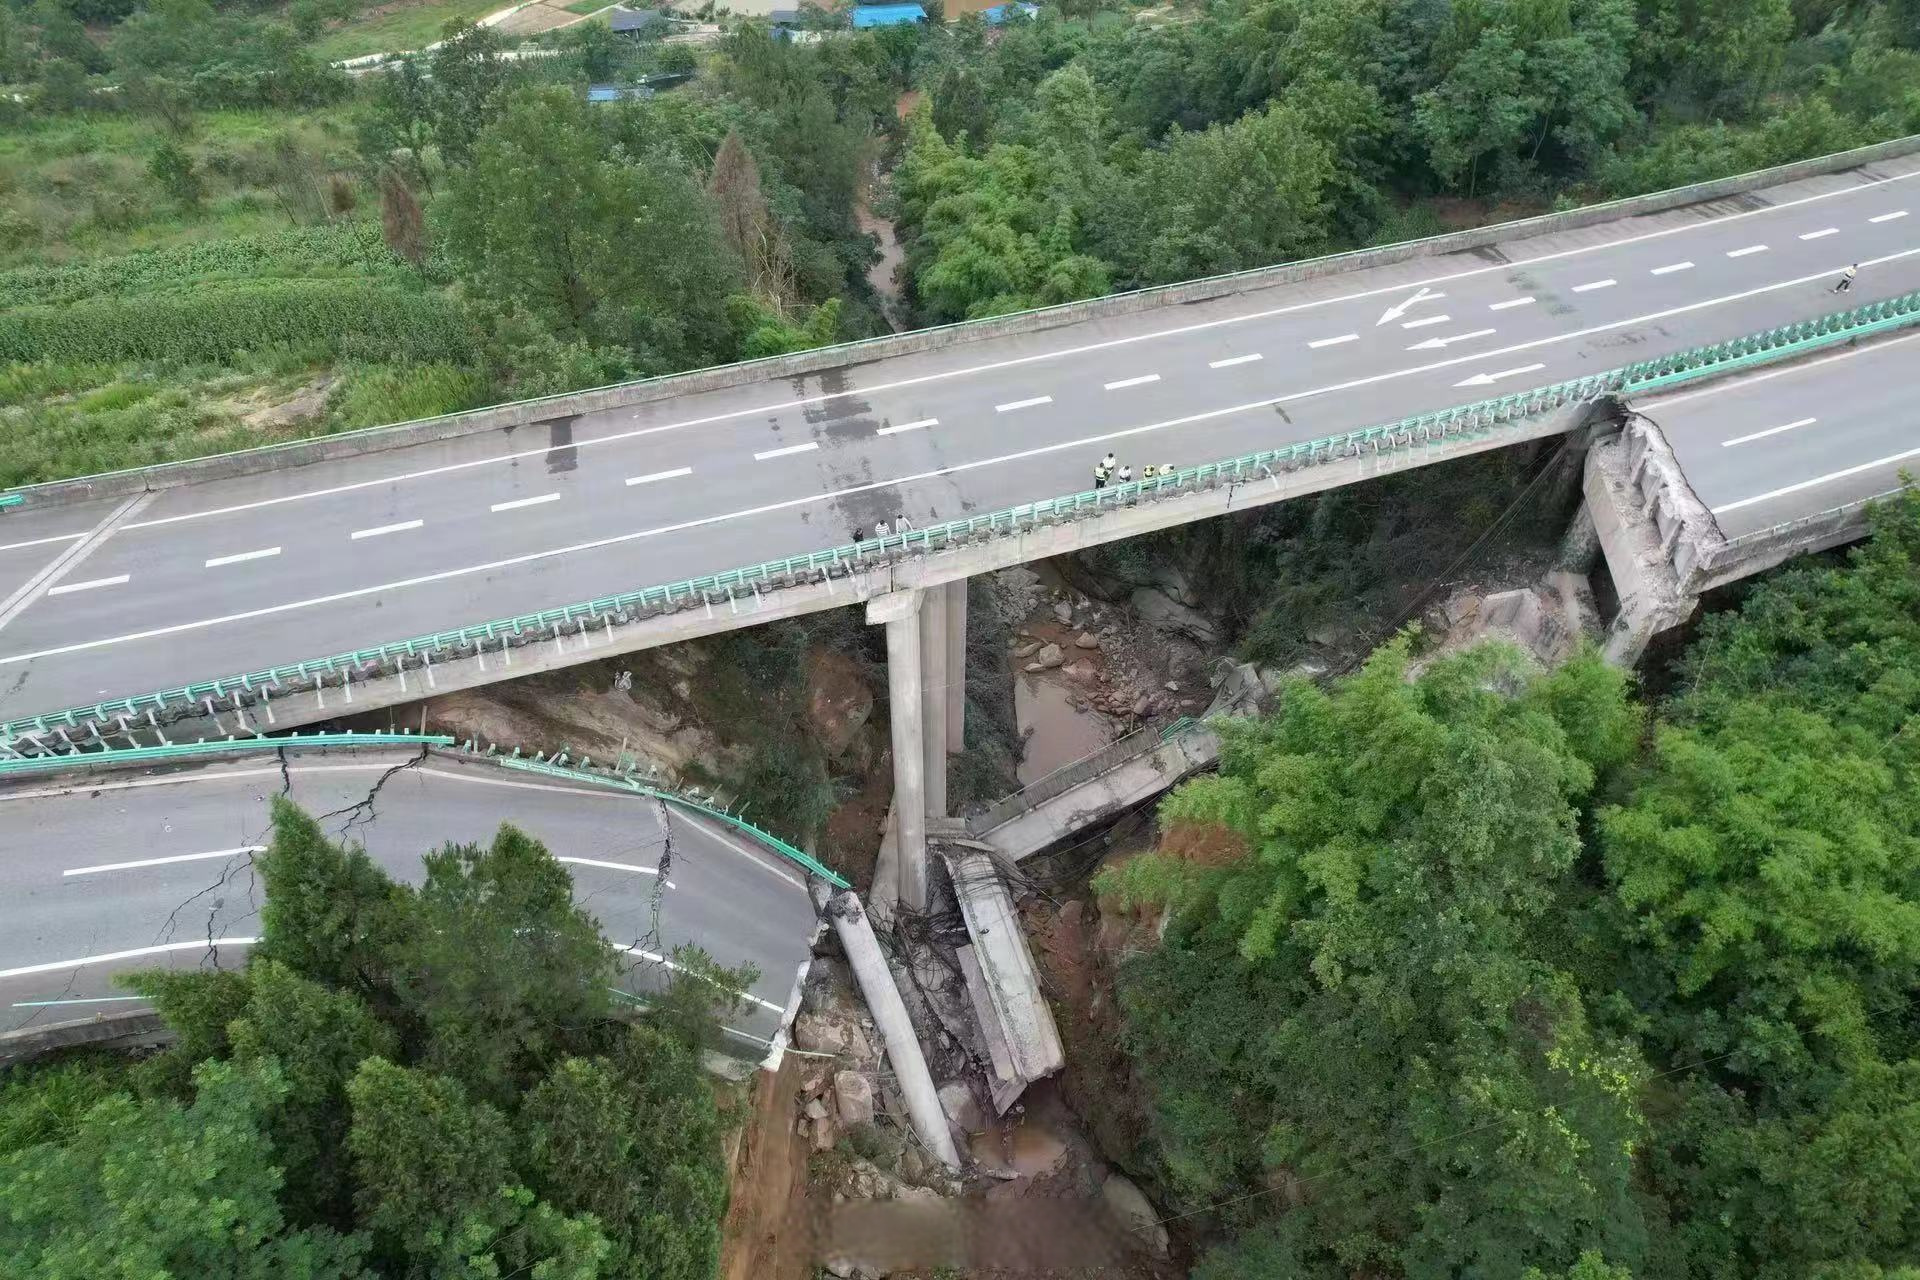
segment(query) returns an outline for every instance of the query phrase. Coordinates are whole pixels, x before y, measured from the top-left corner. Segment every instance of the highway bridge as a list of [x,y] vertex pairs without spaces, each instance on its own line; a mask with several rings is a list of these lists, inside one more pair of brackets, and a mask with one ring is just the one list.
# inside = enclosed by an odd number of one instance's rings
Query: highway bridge
[[[901,845],[924,848],[921,812],[944,815],[945,752],[959,744],[957,663],[967,575],[1586,425],[1604,398],[1623,395],[1665,423],[1645,397],[1693,380],[1900,329],[1920,315],[1920,138],[1779,171],[1425,243],[642,385],[569,396],[371,436],[26,490],[0,523],[0,744],[19,753],[194,735],[258,733],[799,612],[869,602],[869,620],[888,628]],[[1911,458],[1898,391],[1906,347],[1892,341],[1859,356],[1672,406],[1678,451],[1660,499],[1708,511],[1686,529],[1724,545],[1728,529],[1778,529],[1828,509],[1847,494],[1890,490]],[[1830,385],[1879,387],[1851,427],[1803,405],[1782,416],[1789,393],[1828,403]],[[1089,492],[1093,464],[1110,451],[1135,469],[1172,467],[1177,477]],[[1860,265],[1851,294],[1831,292],[1848,264]]]
[[752,965],[760,974],[728,1025],[731,1046],[743,1057],[764,1058],[781,1041],[818,923],[807,885],[808,870],[755,839],[700,814],[586,776],[528,771],[456,751],[439,743],[384,741],[357,747],[304,745],[139,764],[74,773],[39,762],[0,775],[0,886],[8,909],[0,933],[0,1032],[146,1008],[144,1002],[114,984],[116,974],[135,968],[240,967],[258,933],[261,888],[251,862],[269,840],[268,798],[283,793],[317,816],[329,833],[363,847],[396,881],[418,884],[422,855],[450,842],[488,843],[502,823],[512,823],[546,844],[573,877],[577,899],[621,950],[624,990],[643,999],[667,978],[675,946],[696,943],[724,966]]

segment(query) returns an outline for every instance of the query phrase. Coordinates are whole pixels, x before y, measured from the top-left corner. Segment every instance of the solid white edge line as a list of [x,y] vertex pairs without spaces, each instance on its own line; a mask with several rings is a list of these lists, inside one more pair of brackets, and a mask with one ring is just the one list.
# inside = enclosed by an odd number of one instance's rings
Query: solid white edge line
[[[1267,408],[1278,404],[1462,366],[1740,301],[1816,281],[1830,280],[1833,272],[1829,269],[1721,296],[1536,339],[1487,352],[1459,356],[1188,415],[985,458],[702,517],[409,578],[244,611],[24,653],[0,656],[0,666],[175,634],[477,574],[725,522],[975,470]],[[1867,267],[1920,255],[1920,246],[1865,261]]]
[[553,855],[555,861],[559,863],[594,867],[604,869],[622,871],[657,877],[659,873],[657,868],[579,857]]
[[1920,455],[1920,446],[1884,458],[1878,459],[1729,503],[1711,509],[1711,514],[1719,515],[1841,479],[1880,467],[1906,460]]
[[[654,434],[794,409],[849,396],[869,396],[883,392],[1083,354],[1391,294],[1400,295],[1407,290],[1614,249],[1873,190],[1887,184],[1920,178],[1920,167],[1915,170],[1715,218],[1690,222],[1598,244],[1584,245],[1431,278],[1424,283],[1398,283],[1150,332],[840,391],[830,392],[577,441],[570,447],[577,449],[614,443]],[[550,446],[510,452],[397,475],[388,475],[305,492],[126,524],[125,532],[408,481],[550,453]],[[1496,310],[1534,302],[1531,297],[1491,306]],[[1356,268],[1356,274],[1377,268]]]
[[18,1001],[11,1004],[12,1008],[36,1008],[98,1003],[143,1002],[147,998],[142,996],[118,996],[114,997],[75,998],[34,1001]]
[[1112,391],[1159,382],[1160,374],[1147,374],[1103,384],[1103,390]]
[[1763,243],[1725,252],[1728,258],[1738,258],[1767,251],[1768,246]]
[[817,441],[806,442],[754,453],[753,457],[755,461],[764,461],[811,451],[817,450],[819,446]]
[[273,547],[246,552],[210,558],[204,562],[204,567],[209,569],[239,563],[278,556],[281,552],[281,547]]
[[[184,774],[124,781],[82,780],[64,786],[18,791],[0,791],[0,803],[69,796],[83,792],[88,794],[176,785],[226,782],[231,779],[258,776],[280,776],[277,768],[265,769],[228,769],[205,773]],[[298,771],[308,773],[380,771],[392,767],[389,759],[380,762],[328,765],[298,765]]]
[[1901,210],[1869,218],[1869,222],[1875,224],[1884,223],[1908,216],[1907,211]]
[[425,523],[421,518],[354,531],[350,535],[350,540],[360,540],[420,528]]
[[557,491],[546,494],[500,502],[491,505],[489,509],[493,514],[542,504],[558,500],[560,496]]
[[1536,302],[1536,298],[1528,296],[1521,298],[1490,304],[1489,309],[1495,311],[1501,311],[1521,306],[1532,304]]
[[995,405],[996,412],[1004,413],[1021,409],[1040,406],[1052,403],[1052,396],[1044,395],[1007,403]]
[[165,944],[14,968],[0,971],[0,980],[53,972],[165,953],[206,950],[211,947],[244,947],[256,945],[260,939],[256,937],[238,937],[210,938],[203,937],[190,941]]
[[1695,268],[1695,264],[1691,261],[1684,261],[1651,269],[1650,275],[1661,276]]
[[1722,447],[1730,447],[1779,434],[1802,427],[1814,424],[1818,421],[1818,417],[1807,417],[1782,425],[1720,442]]
[[1319,349],[1359,340],[1359,333],[1350,333],[1330,338],[1309,341],[1307,345],[1312,349]]
[[50,596],[82,591],[109,586],[125,584],[131,579],[129,574],[122,574],[113,576],[54,586],[48,589],[46,594]]
[[264,852],[267,846],[252,845],[212,851],[82,867],[63,870],[62,877],[68,877],[165,865]]
[[86,531],[68,534],[51,536],[8,544],[0,544],[0,552],[4,552],[29,548],[56,543],[78,541],[88,536]]
[[1448,322],[1452,319],[1450,315],[1442,314],[1404,322],[1400,325],[1403,329],[1410,330]]
[[652,483],[664,480],[683,477],[692,473],[693,468],[689,466],[670,470],[629,477],[623,483],[629,487]]
[[1802,234],[1798,238],[1802,241],[1809,241],[1824,238],[1838,233],[1839,228],[1835,227],[1826,228]]
[[1259,352],[1209,362],[1209,369],[1220,369],[1260,361],[1264,358]]
[[1595,281],[1573,286],[1571,292],[1580,293],[1613,287],[1619,282],[1613,278],[1608,278],[1599,281]]
[[[614,944],[613,950],[636,956],[646,961],[658,964],[673,972],[689,974],[710,982],[705,976],[687,969],[662,954],[638,946]],[[746,991],[738,991],[729,993],[777,1013],[784,1012],[784,1006],[764,999]]]
[[911,422],[879,428],[876,432],[877,435],[886,436],[938,426],[940,421],[936,418],[927,418]]

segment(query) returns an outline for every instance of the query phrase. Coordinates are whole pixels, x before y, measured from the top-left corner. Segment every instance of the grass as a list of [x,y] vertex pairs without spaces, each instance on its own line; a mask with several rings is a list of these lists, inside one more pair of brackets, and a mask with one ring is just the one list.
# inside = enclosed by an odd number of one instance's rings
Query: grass
[[[302,351],[253,352],[236,365],[128,365],[43,363],[0,367],[0,435],[9,445],[0,456],[0,492],[14,486],[198,456],[349,429],[402,416],[428,416],[474,406],[483,396],[483,381],[475,374],[442,365],[315,364]],[[281,422],[260,413],[321,385],[324,377],[325,402],[312,416]]]
[[580,15],[590,15],[609,6],[614,0],[573,0],[562,7],[568,12]]
[[344,106],[300,114],[260,111],[205,112],[196,117],[190,134],[176,141],[197,161],[208,190],[199,209],[185,212],[164,197],[145,170],[148,156],[170,135],[152,122],[118,115],[42,119],[0,132],[0,267],[55,264],[90,257],[286,230],[288,222],[269,189],[270,157],[278,139],[290,137],[319,164],[337,171],[351,163],[354,143],[349,108]]
[[475,20],[508,6],[513,0],[425,0],[421,3],[404,3],[371,10],[322,35],[312,46],[316,55],[331,61],[378,53],[417,50],[440,39],[445,23],[455,19]]

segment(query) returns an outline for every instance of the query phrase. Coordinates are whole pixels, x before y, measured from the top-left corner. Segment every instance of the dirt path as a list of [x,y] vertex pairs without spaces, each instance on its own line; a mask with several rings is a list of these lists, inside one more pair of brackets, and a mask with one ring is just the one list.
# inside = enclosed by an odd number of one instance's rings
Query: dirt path
[[721,1277],[725,1280],[808,1280],[812,1273],[810,1236],[804,1216],[808,1150],[796,1137],[793,1122],[793,1098],[802,1086],[803,1060],[789,1054],[778,1073],[761,1073],[755,1077],[752,1103],[731,1181],[731,1197],[723,1228]]

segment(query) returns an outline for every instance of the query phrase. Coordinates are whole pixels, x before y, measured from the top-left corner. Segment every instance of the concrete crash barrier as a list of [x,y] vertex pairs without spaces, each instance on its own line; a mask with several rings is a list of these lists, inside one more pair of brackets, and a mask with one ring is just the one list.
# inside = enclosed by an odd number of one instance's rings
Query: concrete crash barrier
[[[442,693],[551,667],[744,625],[857,602],[885,592],[928,585],[1067,550],[1058,534],[1111,518],[1113,538],[1215,514],[1219,494],[1242,507],[1365,477],[1324,479],[1342,467],[1372,473],[1573,428],[1573,419],[1554,426],[1549,416],[1580,406],[1604,405],[1621,395],[1710,379],[1920,323],[1920,290],[1766,331],[1641,361],[1566,382],[1173,472],[719,573],[338,654],[122,699],[23,717],[0,724],[0,755],[42,755],[116,741],[139,746],[139,736],[260,736],[274,731],[289,694],[305,699],[299,723],[332,715],[359,697],[358,711],[409,700],[408,674],[422,675]],[[1179,517],[1158,522],[1156,510]],[[979,561],[962,570],[960,556]]]
[[0,510],[13,498],[37,505],[102,498],[238,476],[568,418],[756,382],[795,378],[964,343],[1039,332],[1074,324],[1237,295],[1326,276],[1484,248],[1497,243],[1581,229],[1606,222],[1664,212],[1920,152],[1920,134],[1829,155],[1660,192],[1416,240],[1027,311],[744,362],[197,459],[45,483],[0,496]]

